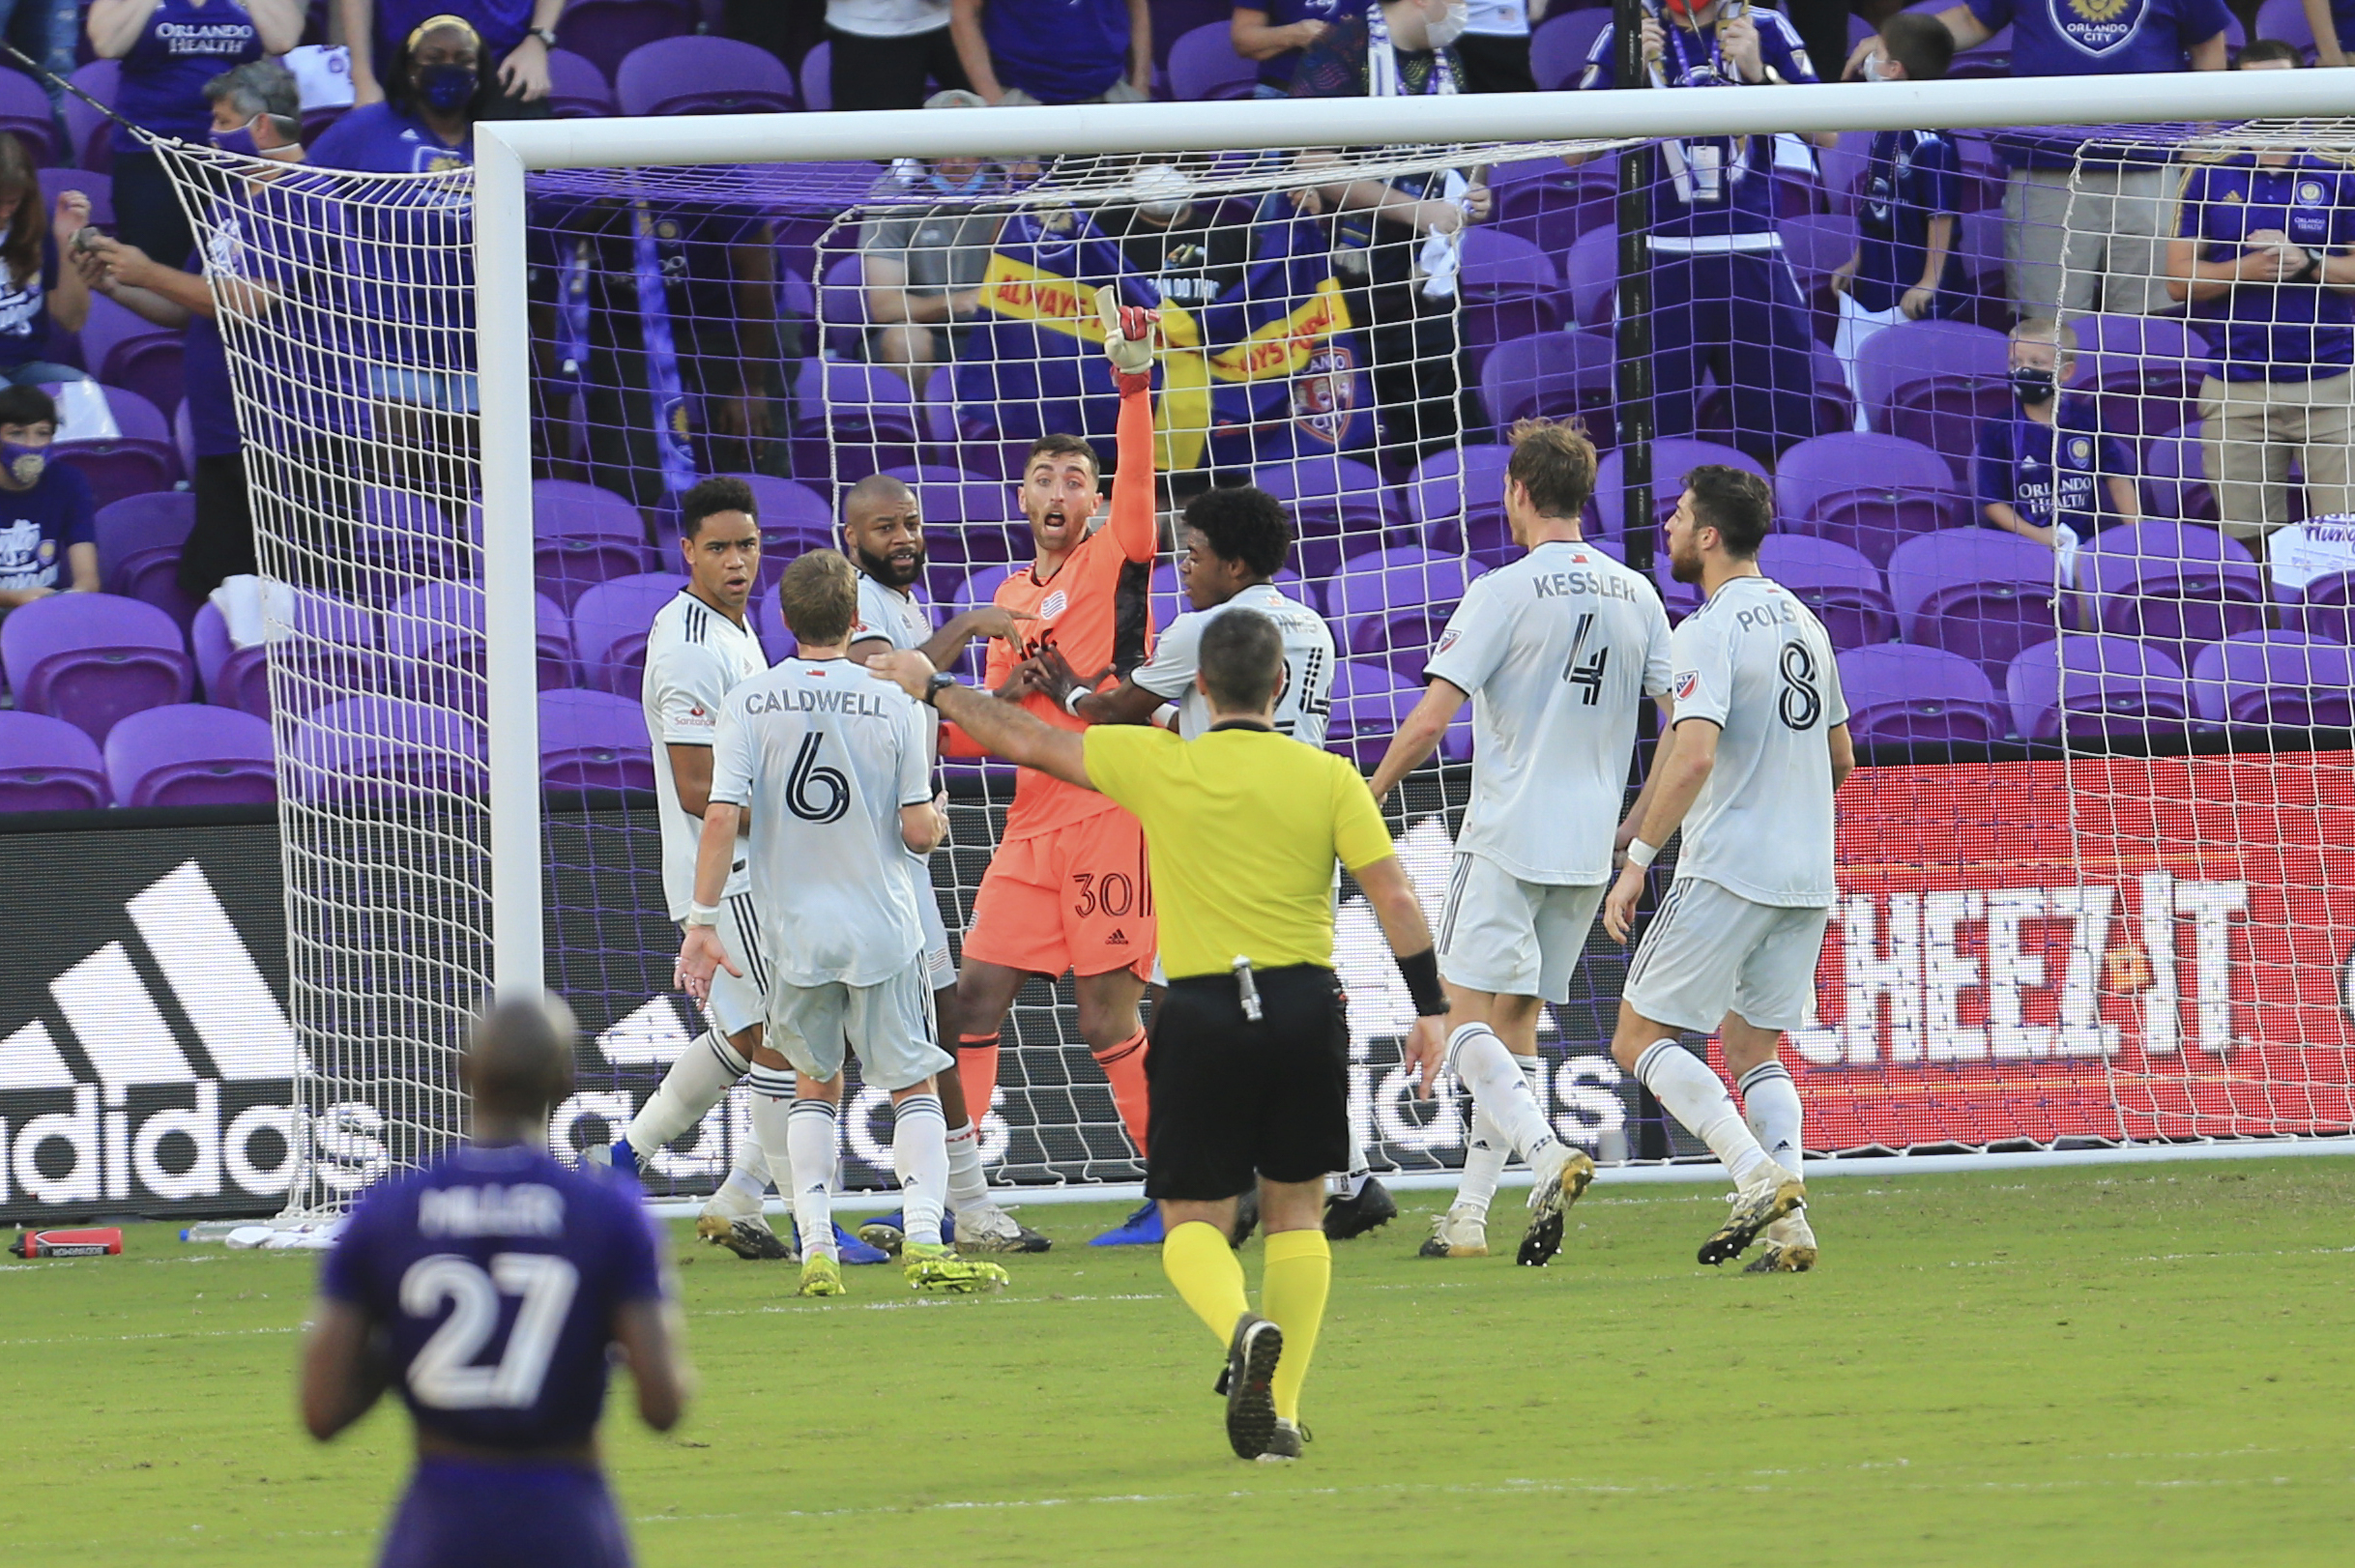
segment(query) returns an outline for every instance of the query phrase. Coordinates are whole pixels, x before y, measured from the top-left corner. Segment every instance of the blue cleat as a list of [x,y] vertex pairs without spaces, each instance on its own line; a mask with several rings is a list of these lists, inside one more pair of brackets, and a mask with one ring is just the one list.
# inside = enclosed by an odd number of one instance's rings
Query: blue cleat
[[625,1137],[614,1138],[609,1147],[609,1158],[612,1169],[628,1176],[634,1180],[642,1180],[638,1154],[632,1149]]
[[1157,1245],[1165,1239],[1163,1220],[1156,1202],[1149,1199],[1118,1227],[1091,1239],[1090,1246]]
[[847,1233],[838,1224],[832,1227],[841,1263],[845,1266],[878,1264],[890,1262],[890,1255]]
[[[894,1210],[862,1223],[857,1232],[860,1240],[894,1257],[900,1256],[905,1240],[905,1223],[904,1210]],[[944,1244],[953,1244],[955,1240],[954,1214],[944,1213],[941,1224],[941,1236]]]

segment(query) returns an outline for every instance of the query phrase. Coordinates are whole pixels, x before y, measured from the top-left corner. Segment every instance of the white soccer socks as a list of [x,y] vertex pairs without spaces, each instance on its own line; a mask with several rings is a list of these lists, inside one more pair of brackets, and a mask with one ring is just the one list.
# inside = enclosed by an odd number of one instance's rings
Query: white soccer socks
[[[831,1188],[836,1157],[836,1108],[829,1102],[815,1098],[779,1102],[789,1104],[783,1142],[791,1171],[791,1201],[804,1263],[813,1256],[821,1255],[839,1262],[839,1252],[831,1219]],[[756,1089],[755,1107],[766,1098]]]
[[[1511,1144],[1475,1093],[1473,1113],[1459,1187],[1450,1206],[1484,1218],[1498,1186],[1502,1170],[1512,1152]],[[1536,1057],[1512,1057],[1529,1089],[1532,1102],[1542,1108],[1543,1062]]]
[[1769,1157],[1793,1176],[1803,1179],[1802,1107],[1789,1072],[1779,1060],[1771,1060],[1749,1071],[1739,1081],[1747,1126]]
[[1637,1076],[1678,1121],[1706,1144],[1728,1170],[1738,1188],[1747,1189],[1765,1177],[1773,1162],[1748,1128],[1719,1074],[1673,1039],[1662,1039],[1647,1047],[1637,1063]]
[[709,1030],[692,1042],[671,1067],[655,1092],[630,1121],[625,1138],[642,1160],[685,1132],[724,1097],[733,1085],[750,1070],[750,1065],[716,1030]]
[[945,1133],[946,1170],[946,1197],[949,1209],[959,1214],[991,1204],[982,1162],[980,1132],[977,1123],[970,1121]]
[[1452,1071],[1470,1092],[1478,1111],[1525,1160],[1536,1165],[1542,1152],[1559,1142],[1546,1118],[1531,1082],[1532,1074],[1507,1049],[1500,1038],[1485,1023],[1468,1023],[1455,1030],[1449,1038],[1448,1059]]
[[901,1187],[905,1243],[916,1246],[937,1246],[942,1243],[941,1225],[948,1186],[949,1169],[944,1110],[936,1093],[910,1094],[895,1103],[892,1152],[894,1171]]

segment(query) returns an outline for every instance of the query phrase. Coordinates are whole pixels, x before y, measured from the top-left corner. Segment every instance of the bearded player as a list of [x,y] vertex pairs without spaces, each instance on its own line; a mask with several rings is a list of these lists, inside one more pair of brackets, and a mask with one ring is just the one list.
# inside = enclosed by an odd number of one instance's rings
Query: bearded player
[[[1119,1115],[1141,1158],[1147,1147],[1146,1031],[1138,1009],[1158,944],[1143,833],[1135,817],[1103,796],[1022,767],[1003,835],[978,892],[957,988],[960,1074],[969,1106],[986,1110],[994,1087],[1003,1020],[1027,978],[1074,973],[1080,1032],[1109,1081]],[[1097,458],[1088,442],[1072,435],[1042,435],[1026,458],[1017,497],[1032,532],[1036,558],[998,587],[995,605],[1024,621],[1022,645],[992,642],[984,680],[988,690],[1063,730],[1085,729],[1085,723],[1045,692],[1032,661],[1052,649],[1075,671],[1124,676],[1150,653],[1149,577],[1156,552],[1150,336],[1158,313],[1124,305],[1109,286],[1096,296],[1119,394],[1117,472],[1108,523],[1090,535],[1089,528],[1102,505]],[[1158,1209],[1150,1203],[1098,1244],[1158,1243],[1162,1238]],[[963,752],[972,745],[957,734],[950,742]]]

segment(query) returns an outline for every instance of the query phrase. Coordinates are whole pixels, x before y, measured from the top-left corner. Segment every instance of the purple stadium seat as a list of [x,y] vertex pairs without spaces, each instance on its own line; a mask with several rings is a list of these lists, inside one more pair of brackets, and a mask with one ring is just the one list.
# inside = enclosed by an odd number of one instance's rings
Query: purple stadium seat
[[1178,101],[1219,101],[1252,98],[1259,66],[1236,54],[1231,40],[1231,25],[1225,21],[1216,21],[1190,29],[1170,44],[1167,58],[1171,95]]
[[183,332],[152,325],[114,301],[93,294],[89,316],[79,334],[85,364],[92,375],[106,385],[132,390],[161,410],[179,406]]
[[360,696],[330,703],[296,727],[284,777],[288,794],[306,802],[388,805],[414,799],[429,792],[479,799],[488,790],[487,748],[480,724],[457,713],[390,697]]
[[1847,431],[1817,437],[1793,445],[1781,455],[1775,479],[1776,503],[1782,528],[1846,544],[1881,566],[1904,539],[1945,528],[1964,527],[1972,523],[1972,500],[1959,488],[1946,458],[1916,442],[1878,433]]
[[1856,219],[1849,215],[1803,215],[1784,218],[1778,223],[1785,253],[1801,291],[1821,313],[1833,310],[1830,276],[1855,253],[1858,238]]
[[1253,473],[1251,481],[1281,500],[1294,527],[1295,564],[1310,577],[1329,576],[1344,557],[1380,549],[1389,531],[1403,527],[1405,520],[1390,499],[1388,485],[1371,466],[1348,457],[1324,456],[1261,468]]
[[[111,170],[113,122],[71,93],[62,95],[60,108],[75,162],[84,170],[102,173]],[[95,60],[74,70],[70,79],[83,93],[111,107],[119,92],[121,63],[116,60]]]
[[[411,491],[373,487],[361,492],[357,519],[351,535],[352,571],[363,592],[381,602],[394,598],[424,581],[449,581],[459,575],[465,539],[440,504]],[[469,535],[480,539],[480,507],[469,508]]]
[[1905,643],[1942,649],[1976,660],[1992,678],[2003,673],[2021,649],[2052,639],[2058,626],[2055,556],[2051,550],[2015,535],[1992,529],[1967,528],[1937,532],[1908,540],[1892,552],[1887,570],[1888,587]]
[[596,583],[643,572],[649,566],[645,520],[631,501],[600,487],[573,480],[537,479],[533,482],[535,577],[542,590],[567,610],[583,591]]
[[91,485],[95,505],[102,507],[127,496],[169,489],[183,477],[181,459],[170,422],[153,403],[135,391],[106,386],[103,390],[121,433],[120,438],[57,442],[51,450],[52,456],[72,463]]
[[117,501],[99,510],[94,521],[103,591],[157,605],[185,629],[194,618],[199,603],[179,590],[176,578],[182,548],[193,521],[193,495],[183,491],[162,491]]
[[[1401,676],[1383,662],[1344,657],[1337,666],[1332,687],[1327,732],[1327,748],[1351,757],[1362,770],[1371,771],[1384,754],[1397,730],[1423,696],[1424,686]],[[1472,757],[1472,743],[1468,705],[1445,730],[1437,755],[1442,762],[1461,763]]]
[[797,647],[796,641],[783,624],[778,594],[774,589],[758,595],[752,602],[752,625],[771,665],[793,655]]
[[1381,659],[1401,675],[1420,676],[1422,665],[1468,586],[1469,577],[1461,560],[1410,545],[1350,559],[1327,586],[1326,598],[1344,656]]
[[1464,349],[1476,361],[1494,345],[1557,330],[1561,325],[1555,298],[1562,281],[1545,251],[1529,239],[1487,225],[1476,225],[1463,231],[1459,286]]
[[613,76],[616,101],[625,116],[788,112],[800,108],[798,90],[789,70],[777,56],[755,44],[721,37],[692,36],[666,38],[639,45],[622,60]]
[[1824,188],[1831,213],[1852,218],[1857,211],[1859,190],[1869,177],[1869,157],[1873,136],[1871,132],[1848,131],[1839,133],[1835,146],[1817,151],[1817,155],[1822,174]]
[[654,791],[655,760],[640,703],[606,692],[586,690],[544,691],[538,701],[540,777],[545,788],[569,791],[601,790]]
[[2198,393],[2211,352],[2204,340],[2178,321],[2157,316],[2090,314],[2071,322],[2079,343],[2072,388],[2095,393],[2101,426],[2114,433],[2137,438],[2177,429],[2199,419]]
[[1836,650],[1844,651],[1890,642],[1897,632],[1896,617],[1878,567],[1857,550],[1839,543],[1804,535],[1777,534],[1763,539],[1759,558],[1760,569],[1809,606],[1822,623]]
[[803,57],[798,74],[797,83],[802,106],[808,112],[828,112],[832,110],[830,43],[823,40],[810,47]]
[[299,713],[349,694],[382,689],[389,681],[377,619],[368,609],[324,594],[296,588],[290,591],[292,624],[281,638],[262,646],[239,648],[232,643],[222,612],[208,601],[190,623],[189,638],[207,704],[268,718],[273,711],[268,674],[272,663],[283,666],[283,678],[293,683],[293,705]]
[[1530,159],[1497,164],[1490,169],[1493,207],[1489,226],[1533,243],[1549,257],[1566,256],[1583,234],[1612,223],[1615,201],[1615,180],[1609,161],[1574,168],[1555,159]]
[[549,51],[551,89],[548,100],[552,118],[587,118],[614,116],[618,111],[608,80],[595,61],[564,47]]
[[1594,42],[1612,24],[1613,13],[1609,7],[1588,7],[1550,15],[1530,32],[1529,68],[1539,89],[1549,91],[1577,87]]
[[141,601],[114,595],[67,593],[22,604],[0,621],[0,658],[18,710],[69,719],[101,743],[121,716],[163,704],[188,702],[193,690],[194,670],[178,624],[164,611]]
[[1873,429],[1916,440],[1946,456],[1960,472],[1974,452],[1980,427],[1987,420],[2009,413],[2015,404],[2008,383],[2008,346],[2003,333],[1961,322],[1925,320],[1900,323],[1874,335],[1860,351],[1857,371],[1859,394]]
[[2167,649],[2179,664],[2188,664],[2198,647],[2264,628],[2268,596],[2264,575],[2246,546],[2210,528],[2154,521],[2104,531],[2089,541],[2078,559],[2078,580],[2092,624],[2105,631],[2145,639]]
[[2072,737],[2180,735],[2188,722],[2188,695],[2183,671],[2166,653],[2125,636],[2074,633],[2022,650],[2006,671],[2005,688],[2019,735],[2029,740],[2056,740],[2065,732]]
[[702,19],[696,0],[572,0],[558,21],[559,45],[589,60],[610,81],[627,55],[644,44],[692,33]]
[[[1750,472],[1763,479],[1768,477],[1758,461],[1737,449],[1709,442],[1679,438],[1662,438],[1652,443],[1654,523],[1663,523],[1672,513],[1682,494],[1684,476],[1693,468],[1704,465],[1725,465]],[[1605,537],[1624,535],[1624,451],[1615,450],[1602,457],[1598,465],[1594,506],[1600,523],[1595,532]]]
[[2198,651],[2192,665],[2191,700],[2195,716],[2204,724],[2343,729],[2355,727],[2355,651],[2336,642],[2292,631],[2264,631],[2232,637]]
[[269,804],[277,799],[273,739],[269,722],[252,715],[200,704],[173,704],[127,715],[111,731],[102,748],[115,800],[125,807],[180,807],[225,804]]
[[1591,332],[1545,332],[1497,342],[1482,363],[1479,376],[1482,400],[1497,437],[1501,441],[1518,419],[1579,417],[1596,446],[1607,449],[1615,443],[1614,403],[1615,350],[1608,335]]
[[[484,595],[479,583],[429,583],[403,595],[381,614],[380,624],[392,682],[402,694],[480,713],[484,704]],[[573,679],[570,633],[566,608],[544,594],[535,594],[535,642],[539,689],[569,688]]]
[[[79,168],[51,167],[36,170],[45,206],[53,213],[58,195],[67,190],[79,190],[91,201],[91,223],[112,231],[116,225],[110,174]],[[93,293],[92,300],[94,308],[102,296]]]
[[647,636],[654,615],[686,586],[686,578],[681,574],[649,573],[599,584],[583,593],[571,611],[572,645],[584,686],[637,700],[641,691]]
[[2215,522],[2219,516],[2219,503],[2205,473],[2205,452],[2199,424],[2195,422],[2168,435],[2150,439],[2143,447],[2140,490],[2145,515],[2158,519]]
[[1503,485],[1510,449],[1495,445],[1467,445],[1460,452],[1444,449],[1419,463],[1404,486],[1408,518],[1427,547],[1445,554],[1467,549],[1477,560],[1499,565],[1516,555],[1503,507]]
[[1852,738],[1860,744],[1988,743],[2002,740],[2013,730],[2009,706],[1999,700],[1986,672],[1975,661],[1941,650],[1883,643],[1840,653],[1838,667]]
[[791,448],[791,466],[797,478],[848,484],[880,470],[916,464],[918,457],[920,412],[908,383],[895,370],[850,361],[809,359],[801,363]]
[[2254,37],[2275,40],[2294,44],[2307,53],[2311,63],[2315,44],[2312,28],[2301,0],[2264,0],[2257,10]]
[[1009,482],[945,465],[913,465],[886,471],[914,489],[923,522],[927,557],[947,566],[962,564],[971,566],[1029,559],[1032,537]]
[[0,73],[0,131],[16,135],[36,167],[57,162],[57,130],[47,93],[28,75],[12,68]]
[[[1661,595],[1664,608],[1672,624],[1699,608],[1701,602],[1701,594],[1698,584],[1678,583],[1673,576],[1672,564],[1664,538],[1655,539],[1651,574],[1655,587]],[[1617,540],[1596,540],[1597,544],[1624,563],[1624,542]]]
[[2298,630],[2328,641],[2355,645],[2355,572],[2339,572],[2313,578],[2301,591],[2276,583],[2275,595],[2281,606],[2281,622],[2285,629]]
[[103,759],[90,736],[73,724],[36,713],[0,711],[0,811],[45,811],[98,809],[110,804],[111,796]]
[[1572,303],[1572,324],[1581,329],[1609,331],[1612,323],[1618,270],[1616,226],[1608,222],[1582,233],[1569,250],[1561,271],[1568,277]]

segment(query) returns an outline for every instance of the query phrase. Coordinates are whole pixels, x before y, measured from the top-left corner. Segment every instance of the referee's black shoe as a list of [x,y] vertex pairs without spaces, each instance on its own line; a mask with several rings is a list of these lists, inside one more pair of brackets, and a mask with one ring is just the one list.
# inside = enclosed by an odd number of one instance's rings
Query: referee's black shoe
[[1258,1188],[1256,1183],[1237,1196],[1236,1220],[1229,1238],[1233,1248],[1239,1250],[1258,1229],[1261,1217]]
[[1323,1227],[1328,1241],[1344,1241],[1368,1233],[1395,1218],[1400,1213],[1395,1200],[1376,1177],[1369,1176],[1353,1197],[1329,1196],[1323,1212]]
[[1278,1324],[1253,1312],[1239,1318],[1231,1342],[1225,1390],[1227,1401],[1226,1426],[1231,1444],[1238,1458],[1254,1461],[1268,1451],[1275,1438],[1277,1419],[1272,1397],[1272,1378],[1283,1350],[1283,1336]]

